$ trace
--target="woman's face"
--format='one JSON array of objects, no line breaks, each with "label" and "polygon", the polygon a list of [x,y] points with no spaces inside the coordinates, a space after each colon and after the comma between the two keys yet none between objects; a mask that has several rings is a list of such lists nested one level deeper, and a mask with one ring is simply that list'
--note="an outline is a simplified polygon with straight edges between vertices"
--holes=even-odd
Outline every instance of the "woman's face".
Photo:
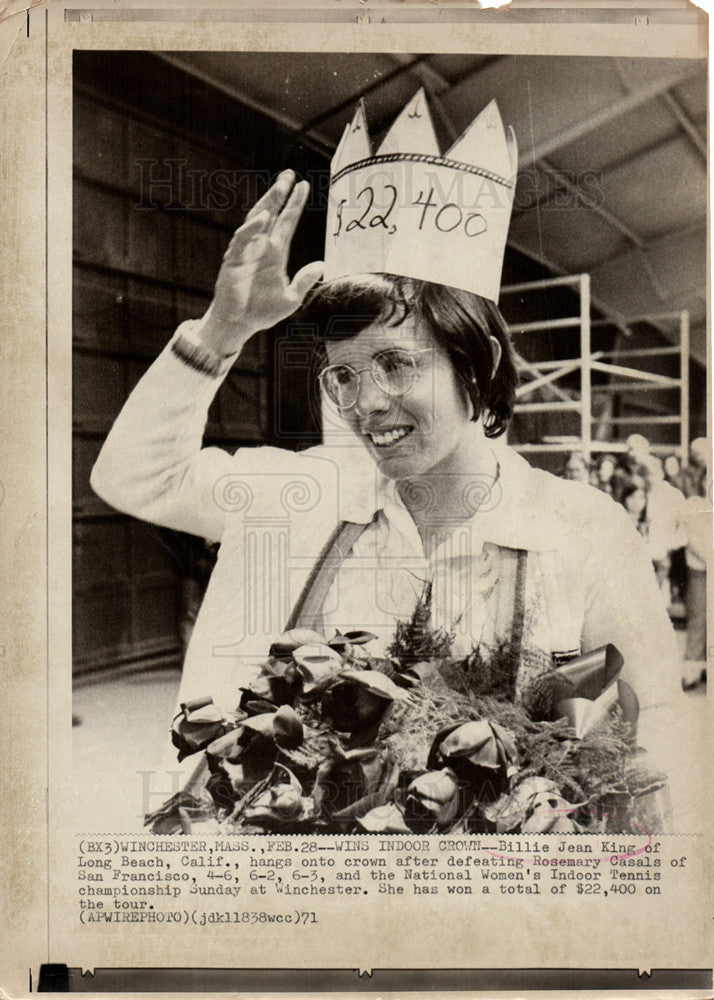
[{"label": "woman's face", "polygon": [[[448,358],[427,329],[417,329],[413,317],[408,317],[399,325],[391,326],[376,322],[365,328],[356,336],[345,341],[328,342],[326,346],[328,365],[345,364],[361,372],[359,389],[355,405],[341,411],[342,418],[361,440],[384,474],[391,479],[402,479],[434,471],[445,472],[456,469],[476,426],[471,420],[472,406],[464,388],[456,377]],[[373,358],[381,352],[396,348],[412,353],[416,362],[416,378],[410,390],[401,397],[390,396],[377,385],[368,369]]]},{"label": "woman's face", "polygon": [[600,481],[607,484],[612,479],[614,472],[614,463],[609,459],[603,459],[600,465],[598,473]]},{"label": "woman's face", "polygon": [[646,501],[646,497],[644,489],[638,486],[625,500],[625,506],[629,513],[634,514],[640,514],[644,509]]},{"label": "woman's face", "polygon": [[568,461],[566,468],[566,478],[572,481],[588,482],[589,476],[587,466],[583,458],[579,455],[573,455]]}]

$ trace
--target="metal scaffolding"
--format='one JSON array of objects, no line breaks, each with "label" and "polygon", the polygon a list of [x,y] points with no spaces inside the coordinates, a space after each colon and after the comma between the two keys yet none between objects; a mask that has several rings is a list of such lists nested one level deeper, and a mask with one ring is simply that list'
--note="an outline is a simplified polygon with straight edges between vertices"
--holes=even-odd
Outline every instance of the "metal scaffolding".
[{"label": "metal scaffolding", "polygon": [[[547,288],[570,287],[579,293],[579,315],[547,320],[539,320],[510,325],[509,332],[516,336],[538,331],[570,329],[577,331],[580,356],[557,360],[527,361],[516,351],[518,372],[530,380],[523,381],[517,390],[516,414],[572,413],[580,416],[580,435],[549,435],[544,440],[514,444],[516,450],[529,453],[561,453],[581,451],[589,462],[594,452],[623,452],[628,447],[624,441],[593,439],[593,425],[608,426],[611,439],[614,427],[621,425],[679,425],[678,444],[651,444],[652,453],[678,453],[682,460],[686,460],[689,444],[689,315],[686,311],[628,318],[628,324],[641,320],[656,321],[679,320],[679,343],[668,346],[592,351],[590,274],[579,274],[504,286],[500,296],[540,291]],[[642,391],[653,392],[678,389],[679,405],[676,411],[645,415],[612,416],[612,405],[602,413],[594,414],[593,399],[607,393],[613,401],[620,394]],[[679,355],[679,377],[663,375],[635,366],[635,359]],[[580,390],[559,384],[560,380],[576,372],[580,373]],[[593,386],[593,372],[610,376],[606,382]],[[534,394],[544,390],[552,397],[548,400],[532,399]]]}]

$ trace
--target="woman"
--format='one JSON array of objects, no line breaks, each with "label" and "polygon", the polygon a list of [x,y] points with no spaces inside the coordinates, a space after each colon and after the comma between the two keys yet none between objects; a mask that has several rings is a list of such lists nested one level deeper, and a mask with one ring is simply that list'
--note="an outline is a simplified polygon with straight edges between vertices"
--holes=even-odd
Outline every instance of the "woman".
[{"label": "woman", "polygon": [[677,489],[681,489],[682,473],[682,468],[679,456],[673,453],[666,456],[663,462],[663,470],[665,481]]},{"label": "woman", "polygon": [[600,457],[595,474],[593,485],[606,494],[617,499],[616,494],[617,483],[616,470],[616,464],[614,455],[609,454],[605,454]]},{"label": "woman", "polygon": [[410,617],[425,580],[433,581],[432,623],[455,631],[456,652],[477,648],[485,655],[507,641],[517,650],[516,695],[521,697],[531,679],[565,659],[612,641],[624,653],[625,672],[644,706],[667,700],[674,656],[673,637],[643,545],[623,510],[587,485],[567,483],[531,466],[501,442],[514,401],[515,373],[506,327],[494,303],[471,293],[391,275],[360,275],[327,283],[314,290],[305,313],[324,339],[323,391],[349,429],[349,437],[296,455],[274,448],[240,449],[235,456],[200,444],[208,406],[230,365],[251,336],[294,313],[320,274],[320,264],[307,265],[290,282],[286,272],[289,246],[309,190],[287,170],[249,214],[226,251],[212,302],[203,320],[185,323],[133,393],[109,436],[93,472],[92,486],[109,503],[141,518],[221,542],[218,560],[191,640],[181,685],[181,700],[209,694],[226,710],[236,707],[240,686],[249,683],[286,621],[326,629],[366,628],[378,634],[374,652],[386,649],[398,620]]},{"label": "woman", "polygon": [[645,482],[642,478],[632,476],[624,488],[622,494],[621,502],[636,530],[646,539],[649,531],[649,524],[647,516],[647,497]]},{"label": "woman", "polygon": [[582,451],[574,451],[569,455],[565,468],[564,478],[569,481],[588,483],[591,479],[591,469]]}]

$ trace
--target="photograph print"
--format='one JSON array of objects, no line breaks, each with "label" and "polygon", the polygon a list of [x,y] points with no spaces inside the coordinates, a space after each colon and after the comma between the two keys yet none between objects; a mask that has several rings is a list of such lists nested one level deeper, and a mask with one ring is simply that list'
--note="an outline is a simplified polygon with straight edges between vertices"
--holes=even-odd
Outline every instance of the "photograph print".
[{"label": "photograph print", "polygon": [[703,730],[706,680],[706,555],[712,530],[706,407],[707,66],[705,60],[610,57],[319,52],[75,51],[73,55],[73,771],[80,828],[166,834],[699,833],[696,745]]}]

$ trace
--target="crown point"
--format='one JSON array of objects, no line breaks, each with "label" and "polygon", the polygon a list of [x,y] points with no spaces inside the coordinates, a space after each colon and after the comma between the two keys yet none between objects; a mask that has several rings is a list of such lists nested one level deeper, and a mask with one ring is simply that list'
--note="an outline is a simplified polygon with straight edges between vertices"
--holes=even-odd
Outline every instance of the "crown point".
[{"label": "crown point", "polygon": [[331,172],[334,173],[339,167],[338,165],[342,159],[342,154],[351,126],[349,122],[345,126],[341,137],[336,148],[331,161]]},{"label": "crown point", "polygon": [[334,174],[347,165],[370,157],[372,153],[365,111],[364,103],[361,99],[351,122],[346,126],[345,131],[332,160],[331,171]]},{"label": "crown point", "polygon": [[482,168],[490,171],[500,177],[510,178],[514,172],[512,151],[508,147],[508,142],[497,103],[494,98],[482,111],[445,154],[447,158],[466,163],[478,163]]},{"label": "crown point", "polygon": [[378,155],[390,155],[398,153],[418,153],[435,156],[439,156],[439,149],[431,118],[424,88],[422,86],[405,106],[390,127],[379,148]]},{"label": "crown point", "polygon": [[509,126],[506,135],[507,149],[511,167],[512,175],[516,174],[518,170],[518,147],[515,132],[512,126]]}]

